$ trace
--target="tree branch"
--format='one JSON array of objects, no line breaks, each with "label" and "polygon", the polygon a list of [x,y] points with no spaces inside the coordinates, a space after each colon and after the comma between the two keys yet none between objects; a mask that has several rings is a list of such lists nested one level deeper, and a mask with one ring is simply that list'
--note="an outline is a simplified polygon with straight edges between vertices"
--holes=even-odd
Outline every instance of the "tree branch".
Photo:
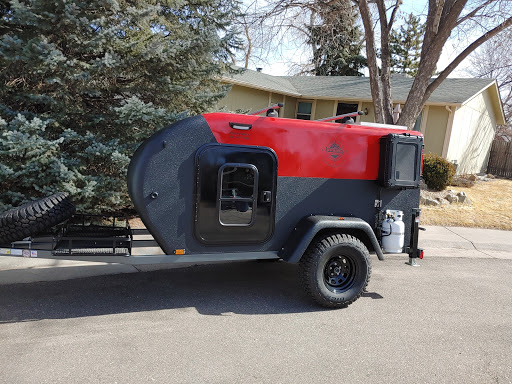
[{"label": "tree branch", "polygon": [[429,84],[426,90],[425,94],[423,98],[423,102],[426,102],[435,89],[440,85],[442,81],[446,79],[451,72],[468,56],[477,48],[486,41],[490,39],[508,27],[512,26],[512,16],[504,22],[498,26],[491,30],[486,33],[476,40],[471,44],[462,52],[444,69],[434,81]]},{"label": "tree branch", "polygon": [[476,15],[477,12],[488,5],[496,1],[497,0],[488,0],[482,4],[466,15],[457,20],[456,26],[458,26],[467,20],[471,18]]},{"label": "tree branch", "polygon": [[393,24],[395,20],[396,15],[399,7],[402,3],[402,0],[397,0],[396,2],[390,18],[388,26],[390,30],[391,29]]}]

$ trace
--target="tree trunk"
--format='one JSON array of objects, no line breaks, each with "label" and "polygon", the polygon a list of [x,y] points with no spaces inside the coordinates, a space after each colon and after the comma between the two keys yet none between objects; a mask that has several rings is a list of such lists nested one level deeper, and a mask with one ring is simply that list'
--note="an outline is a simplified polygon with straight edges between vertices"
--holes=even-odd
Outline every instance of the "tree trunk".
[{"label": "tree trunk", "polygon": [[[389,43],[389,39],[393,20],[387,21],[386,6],[384,0],[376,1],[379,13],[381,36],[381,71],[380,76],[382,90],[384,122],[387,124],[394,124],[393,117],[393,101],[391,91],[391,83],[390,64],[391,56]],[[398,2],[393,10],[393,14],[395,14],[398,6]]]},{"label": "tree trunk", "polygon": [[384,123],[385,119],[383,103],[382,86],[379,80],[380,79],[378,66],[373,27],[371,17],[369,6],[367,0],[359,0],[356,4],[358,5],[363,23],[365,32],[366,48],[368,66],[370,77],[370,86],[374,107],[375,122],[380,123]]},{"label": "tree trunk", "polygon": [[426,23],[426,27],[418,71],[413,83],[402,112],[397,123],[399,125],[404,125],[411,129],[414,125],[417,119],[430,95],[425,98],[426,91],[431,82],[431,78],[434,73],[444,46],[456,24],[458,18],[464,7],[467,0],[429,0],[429,9]]}]

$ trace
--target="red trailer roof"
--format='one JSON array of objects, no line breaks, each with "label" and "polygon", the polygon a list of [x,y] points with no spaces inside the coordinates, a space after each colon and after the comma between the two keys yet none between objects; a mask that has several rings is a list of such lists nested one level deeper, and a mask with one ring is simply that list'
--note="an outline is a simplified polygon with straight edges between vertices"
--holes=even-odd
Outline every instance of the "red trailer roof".
[{"label": "red trailer roof", "polygon": [[[406,133],[412,135],[421,136],[420,132],[388,128],[366,127],[362,124],[343,124],[301,120],[226,113],[212,113],[203,115],[218,143],[242,145],[261,146],[272,148],[278,155],[278,176],[373,180],[378,178],[380,146],[380,138],[391,133]],[[243,128],[251,129],[235,129],[233,125]]]}]

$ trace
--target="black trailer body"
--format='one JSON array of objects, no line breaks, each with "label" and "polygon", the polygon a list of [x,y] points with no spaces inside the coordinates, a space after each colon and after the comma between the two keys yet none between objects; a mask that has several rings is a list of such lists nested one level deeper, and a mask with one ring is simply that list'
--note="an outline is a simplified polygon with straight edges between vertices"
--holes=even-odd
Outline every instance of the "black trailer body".
[{"label": "black trailer body", "polygon": [[[358,235],[369,249],[382,255],[378,242],[380,225],[387,209],[404,211],[404,249],[411,239],[412,211],[419,206],[419,186],[422,149],[422,137],[419,133],[388,128],[379,128],[231,114],[210,114],[188,118],[163,129],[149,139],[136,151],[129,168],[128,183],[130,196],[143,221],[165,252],[172,255],[177,249],[190,253],[277,252],[284,260],[299,261],[291,243],[295,243],[294,231],[303,218],[310,216],[332,217],[329,221],[335,222],[342,218],[357,218],[368,224],[371,232],[355,227],[350,231],[347,224],[345,232]],[[314,144],[312,138],[325,136],[313,155],[309,149]]]}]

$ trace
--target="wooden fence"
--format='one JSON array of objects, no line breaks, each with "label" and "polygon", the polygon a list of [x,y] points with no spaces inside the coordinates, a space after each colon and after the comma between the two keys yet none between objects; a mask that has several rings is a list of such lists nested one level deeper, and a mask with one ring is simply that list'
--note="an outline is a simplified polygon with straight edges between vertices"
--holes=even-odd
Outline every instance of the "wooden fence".
[{"label": "wooden fence", "polygon": [[509,178],[512,178],[512,142],[503,142],[505,141],[494,139],[491,150],[488,164],[487,173],[497,176]]}]

